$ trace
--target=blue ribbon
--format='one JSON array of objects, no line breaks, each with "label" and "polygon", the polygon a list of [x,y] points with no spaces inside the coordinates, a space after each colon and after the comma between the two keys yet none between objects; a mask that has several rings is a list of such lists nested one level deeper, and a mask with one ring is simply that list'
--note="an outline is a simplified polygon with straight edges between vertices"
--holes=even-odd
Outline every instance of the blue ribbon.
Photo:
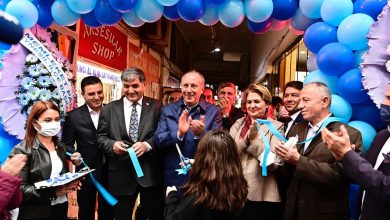
[{"label": "blue ribbon", "polygon": [[137,175],[137,177],[143,177],[144,175],[141,167],[137,157],[133,148],[128,148],[127,150],[129,154],[133,165]]},{"label": "blue ribbon", "polygon": [[[119,201],[109,193],[95,178],[92,173],[89,173],[92,181],[99,192],[109,205],[113,206]],[[77,158],[80,159],[82,163],[85,167],[89,168],[89,166],[84,162],[83,158]],[[66,155],[70,156],[71,158],[72,154],[68,152],[67,152],[66,151]]]},{"label": "blue ribbon", "polygon": [[188,173],[191,166],[191,164],[189,163],[183,167],[179,169],[174,170],[178,172],[178,175],[186,175]]},{"label": "blue ribbon", "polygon": [[265,135],[261,132],[261,136],[264,144],[264,150],[263,161],[262,172],[262,176],[266,176],[268,175],[267,172],[267,158],[271,148],[270,145],[270,144]]}]

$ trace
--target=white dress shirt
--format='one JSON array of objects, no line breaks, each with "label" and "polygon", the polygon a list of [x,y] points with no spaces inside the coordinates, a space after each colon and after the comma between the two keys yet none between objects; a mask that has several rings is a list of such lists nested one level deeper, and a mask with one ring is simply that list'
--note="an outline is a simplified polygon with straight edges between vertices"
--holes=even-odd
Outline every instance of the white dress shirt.
[{"label": "white dress shirt", "polygon": [[[306,140],[314,136],[318,131],[326,119],[327,119],[332,115],[330,114],[327,116],[322,120],[315,125],[313,126],[309,121],[309,128],[307,133]],[[302,152],[305,152],[310,144],[312,140],[311,140],[307,142],[306,142],[304,146],[304,151]]]},{"label": "white dress shirt", "polygon": [[90,115],[94,125],[97,130],[99,118],[100,112],[101,111],[97,112],[93,110],[87,105],[89,112]]}]

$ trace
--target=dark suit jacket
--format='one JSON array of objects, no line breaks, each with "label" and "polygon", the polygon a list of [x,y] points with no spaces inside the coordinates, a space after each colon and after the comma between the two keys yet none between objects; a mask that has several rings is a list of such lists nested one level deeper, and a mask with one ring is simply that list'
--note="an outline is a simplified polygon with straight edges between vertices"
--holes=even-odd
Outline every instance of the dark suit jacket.
[{"label": "dark suit jacket", "polygon": [[377,134],[365,156],[367,161],[363,159],[360,155],[352,151],[351,151],[346,154],[341,162],[347,174],[365,190],[366,192],[361,213],[361,220],[388,220],[390,217],[390,164],[384,161],[378,168],[378,170],[374,170],[373,167],[382,148],[390,136],[390,132],[386,129]]},{"label": "dark suit jacket", "polygon": [[228,117],[222,118],[222,124],[223,128],[229,131],[232,126],[237,120],[237,119],[242,118],[245,114],[242,110],[233,106],[230,112]]},{"label": "dark suit jacket", "polygon": [[295,125],[302,122],[303,120],[304,122],[304,119],[301,113],[299,113],[295,120],[294,120],[292,125],[290,129],[287,134],[284,135],[287,137],[288,137],[290,132],[291,132],[292,129],[294,125]]},{"label": "dark suit jacket", "polygon": [[131,195],[136,192],[138,184],[144,187],[152,186],[158,183],[162,182],[162,169],[161,160],[155,149],[153,141],[153,136],[157,126],[159,116],[161,111],[162,105],[161,101],[143,96],[142,107],[138,131],[138,142],[147,142],[153,149],[138,158],[144,175],[138,179],[128,153],[118,156],[113,153],[113,144],[117,141],[122,141],[132,147],[134,143],[128,135],[125,124],[124,111],[123,97],[119,100],[111,102],[104,107],[100,115],[97,135],[99,148],[104,150],[109,159],[109,190],[115,195]]},{"label": "dark suit jacket", "polygon": [[[313,139],[305,152],[302,153],[305,144],[297,145],[298,150],[301,154],[300,158],[296,166],[285,166],[284,169],[291,169],[292,179],[288,190],[286,206],[284,215],[284,219],[288,220],[292,219],[309,220],[327,220],[332,219],[339,220],[348,219],[348,189],[349,185],[347,177],[342,171],[340,166],[331,154],[328,148],[322,141],[321,134]],[[300,142],[306,139],[309,123],[305,121],[298,124],[292,128],[289,136],[294,136],[298,134]],[[347,130],[350,136],[351,142],[355,144],[357,149],[362,149],[362,143],[360,131],[346,125]],[[333,122],[326,127],[331,131],[339,131],[339,128],[342,123],[338,122]]]}]

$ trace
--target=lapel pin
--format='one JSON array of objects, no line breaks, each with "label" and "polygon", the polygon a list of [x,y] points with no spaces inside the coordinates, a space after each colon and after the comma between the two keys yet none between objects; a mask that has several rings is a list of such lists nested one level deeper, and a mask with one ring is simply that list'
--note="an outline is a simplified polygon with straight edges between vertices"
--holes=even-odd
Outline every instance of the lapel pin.
[{"label": "lapel pin", "polygon": [[149,103],[146,103],[146,105],[149,105]]}]

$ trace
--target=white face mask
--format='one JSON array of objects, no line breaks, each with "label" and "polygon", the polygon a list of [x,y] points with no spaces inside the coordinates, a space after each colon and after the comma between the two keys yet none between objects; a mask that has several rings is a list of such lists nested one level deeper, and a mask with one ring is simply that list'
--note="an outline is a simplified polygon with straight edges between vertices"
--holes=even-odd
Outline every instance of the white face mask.
[{"label": "white face mask", "polygon": [[61,121],[45,122],[40,122],[36,121],[41,127],[40,131],[39,129],[37,129],[34,125],[34,127],[37,131],[40,134],[47,137],[52,137],[58,134],[61,129],[60,122]]}]

